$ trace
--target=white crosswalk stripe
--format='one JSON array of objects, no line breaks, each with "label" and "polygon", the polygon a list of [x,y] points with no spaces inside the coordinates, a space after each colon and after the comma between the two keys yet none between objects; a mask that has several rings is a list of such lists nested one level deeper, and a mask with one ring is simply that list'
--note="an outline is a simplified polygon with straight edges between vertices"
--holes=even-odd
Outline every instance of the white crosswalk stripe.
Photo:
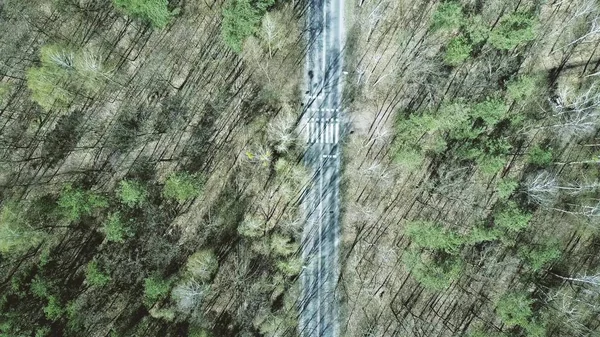
[{"label": "white crosswalk stripe", "polygon": [[337,118],[331,118],[327,119],[323,118],[309,118],[308,122],[307,131],[307,142],[312,144],[314,143],[337,144],[339,141],[339,128],[340,130],[339,122]]},{"label": "white crosswalk stripe", "polygon": [[338,143],[339,135],[339,125],[337,121],[337,119],[334,126],[335,130],[334,131],[334,143],[336,144]]},{"label": "white crosswalk stripe", "polygon": [[335,127],[335,123],[330,123],[330,143],[335,143],[335,132],[334,134]]}]

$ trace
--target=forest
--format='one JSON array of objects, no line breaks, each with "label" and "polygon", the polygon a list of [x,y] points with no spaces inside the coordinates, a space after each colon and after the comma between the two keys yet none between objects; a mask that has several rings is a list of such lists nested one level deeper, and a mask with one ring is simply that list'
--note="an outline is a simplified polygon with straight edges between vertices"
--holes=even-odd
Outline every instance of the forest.
[{"label": "forest", "polygon": [[[90,336],[121,337],[174,336],[298,336],[300,251],[303,222],[301,197],[312,177],[302,161],[306,145],[301,129],[307,30],[305,24],[309,0],[4,0],[0,2],[0,337]],[[483,337],[600,336],[600,4],[595,0],[347,0],[344,101],[346,135],[343,145],[341,272],[337,292],[341,308],[341,336],[450,336]]]},{"label": "forest", "polygon": [[299,83],[292,81],[304,67],[300,18],[305,4],[267,0],[187,1],[145,0],[8,0],[0,3],[0,241],[0,336],[269,336],[297,334],[297,313],[298,237],[302,229],[298,214],[298,197],[308,176],[299,159],[303,150],[293,131],[300,110]]},{"label": "forest", "polygon": [[599,175],[600,53],[600,8],[597,0],[516,1],[407,1],[359,1],[353,8],[346,59],[351,70],[346,89],[348,116],[353,132],[346,140],[345,157],[343,270],[340,280],[340,297],[346,304],[342,322],[347,336],[600,336],[600,204]]}]

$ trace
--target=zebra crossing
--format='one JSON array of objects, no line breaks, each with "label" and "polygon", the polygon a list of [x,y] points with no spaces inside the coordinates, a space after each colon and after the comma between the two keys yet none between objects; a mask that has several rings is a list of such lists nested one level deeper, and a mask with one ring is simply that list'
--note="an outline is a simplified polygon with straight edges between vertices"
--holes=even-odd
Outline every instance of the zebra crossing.
[{"label": "zebra crossing", "polygon": [[338,118],[310,118],[308,121],[307,135],[308,143],[311,144],[317,143],[332,144],[337,144],[339,140],[339,123]]}]

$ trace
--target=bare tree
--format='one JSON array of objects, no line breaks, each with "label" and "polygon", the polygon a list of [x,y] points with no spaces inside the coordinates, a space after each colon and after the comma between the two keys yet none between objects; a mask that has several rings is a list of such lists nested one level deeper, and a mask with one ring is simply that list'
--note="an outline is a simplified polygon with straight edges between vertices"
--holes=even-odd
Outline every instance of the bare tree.
[{"label": "bare tree", "polygon": [[188,280],[184,281],[176,286],[175,287],[172,292],[173,297],[175,300],[178,309],[184,312],[190,312],[200,305],[201,301],[206,295],[209,287],[192,278]]},{"label": "bare tree", "polygon": [[288,112],[281,112],[273,121],[269,123],[268,128],[268,134],[270,141],[275,144],[275,149],[280,153],[286,153],[289,149],[295,140],[295,135],[293,131],[294,123],[294,118],[292,114]]},{"label": "bare tree", "polygon": [[[581,43],[589,43],[594,41],[594,38],[600,37],[600,17],[597,13],[592,19],[588,21],[589,27],[586,33],[567,44],[564,48]],[[580,16],[586,14],[588,14],[596,9],[588,6],[577,12],[575,16]],[[590,5],[590,1],[586,4]]]},{"label": "bare tree", "polygon": [[600,273],[599,273],[592,275],[588,275],[584,274],[580,276],[572,277],[568,277],[562,276],[554,273],[552,274],[564,280],[574,282],[582,283],[594,286],[595,287],[600,287]]},{"label": "bare tree", "polygon": [[600,94],[595,85],[591,85],[586,91],[578,95],[574,95],[570,90],[566,89],[561,90],[555,98],[550,101],[553,109],[553,117],[559,121],[549,127],[557,130],[564,140],[569,140],[573,138],[581,138],[594,132],[598,126],[598,119],[600,116]]},{"label": "bare tree", "polygon": [[530,176],[525,183],[527,195],[532,201],[540,205],[549,206],[554,203],[558,195],[559,190],[557,181],[555,176],[550,174],[546,171],[542,171],[534,176]]},{"label": "bare tree", "polygon": [[583,291],[579,292],[575,289],[571,287],[563,287],[556,291],[550,291],[546,294],[545,303],[552,304],[550,307],[555,309],[561,319],[562,327],[567,328],[569,334],[577,336],[589,336],[592,332],[583,322],[589,314],[598,310],[597,299],[598,294],[591,291]]},{"label": "bare tree", "polygon": [[[558,196],[562,193],[574,196],[587,192],[592,191],[600,187],[600,182],[577,182],[564,185],[560,185],[555,175],[546,171],[542,171],[528,178],[525,183],[527,194],[531,200],[540,205],[549,207],[555,202]],[[592,207],[586,206],[584,206],[590,208]]]}]

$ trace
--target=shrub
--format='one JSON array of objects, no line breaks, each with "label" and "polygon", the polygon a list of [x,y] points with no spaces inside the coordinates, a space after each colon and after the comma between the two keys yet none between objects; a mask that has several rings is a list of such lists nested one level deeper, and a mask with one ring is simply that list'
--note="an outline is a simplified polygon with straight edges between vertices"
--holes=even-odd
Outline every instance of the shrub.
[{"label": "shrub", "polygon": [[9,83],[0,83],[0,104],[4,104],[3,103],[10,93],[11,91],[11,84]]},{"label": "shrub", "polygon": [[442,290],[448,287],[453,282],[459,278],[461,274],[463,266],[462,262],[457,258],[447,258],[442,262],[438,262],[428,257],[413,251],[409,251],[404,254],[402,258],[405,265],[409,269],[416,280],[427,289],[436,290]]},{"label": "shrub", "polygon": [[129,207],[133,207],[140,206],[147,200],[147,192],[145,188],[139,183],[135,181],[123,180],[120,184],[118,190],[118,196],[122,203]]},{"label": "shrub", "polygon": [[499,234],[497,230],[477,226],[469,234],[466,240],[469,244],[477,244],[482,242],[498,240]]},{"label": "shrub", "polygon": [[508,107],[502,100],[494,98],[486,98],[486,100],[482,102],[478,103],[473,106],[471,114],[474,119],[479,118],[483,120],[487,126],[492,126],[500,121],[505,118],[508,111]]},{"label": "shrub", "polygon": [[51,329],[48,327],[42,327],[40,328],[36,328],[35,337],[45,337],[50,335]]},{"label": "shrub", "polygon": [[483,327],[479,327],[469,332],[468,333],[465,337],[509,337],[508,335],[502,332],[490,331],[486,331]]},{"label": "shrub", "polygon": [[133,233],[128,225],[124,224],[119,212],[115,212],[110,215],[104,223],[102,231],[105,235],[106,240],[112,242],[123,243],[127,237],[132,237]]},{"label": "shrub", "polygon": [[196,279],[200,281],[205,282],[209,281],[217,270],[218,268],[218,262],[217,258],[214,253],[210,250],[202,250],[195,253],[188,259],[186,267],[188,272]]},{"label": "shrub", "polygon": [[496,305],[496,311],[502,320],[507,326],[512,327],[516,326],[525,327],[528,325],[530,317],[532,316],[532,310],[530,306],[533,302],[526,293],[509,293],[500,298]]},{"label": "shrub", "polygon": [[432,30],[445,29],[457,29],[463,24],[464,18],[461,5],[458,3],[453,1],[449,1],[440,4],[437,8],[433,15],[432,20]]},{"label": "shrub", "polygon": [[120,9],[127,14],[150,23],[154,28],[164,28],[169,22],[175,13],[173,13],[168,10],[168,0],[113,0],[114,5],[119,9]]},{"label": "shrub", "polygon": [[496,187],[496,191],[499,199],[508,199],[517,188],[519,184],[517,180],[506,178],[500,181]]},{"label": "shrub", "polygon": [[275,234],[271,238],[271,248],[274,253],[279,256],[288,256],[292,254],[298,250],[298,245],[290,242],[290,238],[282,235]]},{"label": "shrub", "polygon": [[40,53],[40,67],[32,67],[27,72],[27,86],[31,91],[33,100],[37,103],[45,110],[49,110],[54,107],[65,107],[72,100],[74,96],[68,85],[71,81],[71,76],[73,73],[75,56],[73,51],[65,49],[56,45],[46,45],[41,48]]},{"label": "shrub", "polygon": [[404,148],[397,150],[394,154],[394,162],[401,167],[409,172],[413,172],[420,168],[425,158],[423,153],[416,149]]},{"label": "shrub", "polygon": [[510,232],[517,232],[522,230],[526,228],[532,216],[532,214],[521,211],[518,207],[515,202],[510,201],[498,212],[494,216],[494,221],[496,225]]},{"label": "shrub", "polygon": [[447,230],[435,222],[427,221],[411,221],[406,226],[405,231],[413,243],[420,247],[432,249],[439,249],[449,253],[453,253],[457,251],[462,242],[461,238],[457,235]]},{"label": "shrub", "polygon": [[538,271],[542,269],[545,265],[559,258],[561,254],[561,251],[558,247],[558,243],[554,240],[550,240],[542,244],[534,247],[530,250],[523,247],[519,250],[521,256],[528,264],[534,271]]},{"label": "shrub", "polygon": [[482,173],[486,176],[492,176],[502,170],[506,164],[506,157],[499,155],[495,155],[485,154],[480,156],[476,159],[477,165]]},{"label": "shrub", "polygon": [[245,237],[252,238],[257,238],[265,235],[267,230],[265,222],[256,218],[249,216],[247,216],[241,223],[238,227],[237,231],[241,235]]},{"label": "shrub", "polygon": [[262,17],[268,8],[274,4],[274,0],[259,0],[255,1],[245,0],[229,0],[224,7],[223,12],[222,33],[224,42],[237,53],[241,52],[244,40],[248,37],[256,33]]},{"label": "shrub", "polygon": [[111,279],[111,277],[100,269],[96,261],[90,261],[87,266],[85,276],[86,274],[86,281],[89,285],[101,287],[109,283]]},{"label": "shrub", "polygon": [[169,293],[171,285],[171,281],[156,277],[149,277],[144,280],[144,299],[147,305],[152,305],[156,302],[165,298]]},{"label": "shrub", "polygon": [[164,320],[168,322],[172,322],[175,318],[176,313],[174,309],[172,308],[162,308],[154,307],[149,310],[149,312],[150,316],[156,319],[160,319]]},{"label": "shrub", "polygon": [[79,188],[74,188],[70,185],[67,185],[62,191],[58,201],[58,208],[62,215],[70,221],[74,221],[78,220],[83,216],[88,216],[92,215],[94,211],[108,207],[108,201],[102,196],[90,191],[85,191]]},{"label": "shrub", "polygon": [[294,276],[299,274],[302,268],[303,264],[302,259],[297,257],[292,257],[290,258],[278,261],[276,265],[278,270],[279,270],[285,275],[289,277]]},{"label": "shrub", "polygon": [[553,158],[552,157],[552,149],[550,148],[544,149],[540,148],[540,146],[536,144],[529,151],[527,155],[527,161],[532,164],[540,166],[545,166],[551,163]]},{"label": "shrub", "polygon": [[27,75],[27,85],[32,94],[32,100],[40,105],[43,109],[47,111],[55,107],[61,108],[67,106],[74,96],[71,92],[63,87],[62,83],[68,82],[66,74],[62,74],[54,73],[42,67],[37,68],[35,67],[28,70]]},{"label": "shrub", "polygon": [[0,253],[21,252],[26,250],[40,242],[41,236],[33,230],[27,222],[23,209],[18,203],[11,201],[5,203],[0,211]]},{"label": "shrub", "polygon": [[509,50],[529,41],[532,41],[535,37],[535,32],[534,28],[535,22],[530,14],[522,12],[516,12],[504,18],[496,28],[490,33],[489,41],[492,46],[498,49],[505,50]]},{"label": "shrub", "polygon": [[30,68],[27,72],[27,85],[32,94],[32,100],[39,104],[43,109],[47,111],[53,108],[66,108],[74,98],[77,91],[82,91],[88,94],[92,94],[96,92],[105,78],[102,66],[99,60],[88,53],[84,52],[79,52],[56,45],[46,45],[41,48],[40,53],[40,66]]},{"label": "shrub", "polygon": [[476,44],[481,42],[488,38],[489,33],[489,29],[487,25],[482,20],[481,16],[477,15],[476,16],[470,17],[465,27],[468,37],[472,44]]},{"label": "shrub", "polygon": [[49,296],[48,299],[48,303],[43,309],[44,312],[47,319],[51,321],[55,321],[59,319],[64,313],[64,309],[60,304],[59,300],[54,296]]},{"label": "shrub", "polygon": [[452,39],[446,48],[446,52],[444,58],[445,63],[451,66],[457,66],[463,63],[470,55],[472,50],[472,46],[468,43],[464,37],[458,37]]},{"label": "shrub", "polygon": [[205,329],[201,328],[190,328],[190,330],[188,336],[189,337],[209,337],[211,336],[209,332]]},{"label": "shrub", "polygon": [[534,93],[536,88],[537,82],[533,77],[527,76],[518,76],[520,77],[511,80],[507,85],[507,92],[509,97],[516,101],[522,101],[530,97]]},{"label": "shrub", "polygon": [[165,183],[163,193],[166,198],[174,200],[180,203],[183,203],[199,195],[201,191],[200,192],[201,185],[198,179],[190,174],[184,173],[174,173],[169,177]]},{"label": "shrub", "polygon": [[49,295],[50,284],[49,282],[45,280],[40,278],[37,274],[34,279],[32,281],[30,287],[32,294],[37,297],[42,298],[47,298]]},{"label": "shrub", "polygon": [[542,322],[538,322],[533,320],[531,320],[524,328],[527,333],[527,337],[542,337],[547,336],[546,330],[546,326]]}]

